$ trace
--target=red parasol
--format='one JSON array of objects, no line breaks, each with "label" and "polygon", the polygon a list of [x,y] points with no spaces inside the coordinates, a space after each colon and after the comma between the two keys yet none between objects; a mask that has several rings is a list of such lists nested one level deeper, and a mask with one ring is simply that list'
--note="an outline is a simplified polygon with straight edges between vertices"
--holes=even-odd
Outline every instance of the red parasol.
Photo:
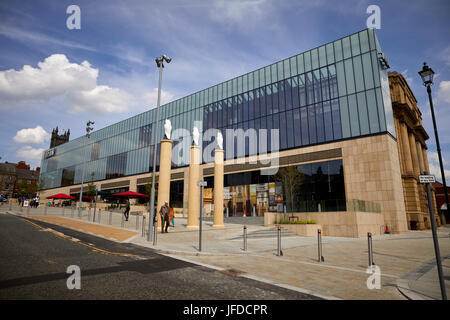
[{"label": "red parasol", "polygon": [[143,194],[131,191],[127,191],[125,192],[118,193],[116,194],[112,194],[112,196],[126,197],[131,198],[146,198],[150,196]]},{"label": "red parasol", "polygon": [[60,193],[58,194],[57,194],[50,196],[46,197],[46,199],[76,199],[76,198],[66,194]]}]

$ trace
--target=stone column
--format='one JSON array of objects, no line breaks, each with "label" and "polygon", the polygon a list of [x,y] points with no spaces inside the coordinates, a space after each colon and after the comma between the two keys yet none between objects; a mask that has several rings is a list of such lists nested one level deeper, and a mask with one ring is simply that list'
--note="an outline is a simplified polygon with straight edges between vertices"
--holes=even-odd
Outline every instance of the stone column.
[{"label": "stone column", "polygon": [[427,151],[425,147],[423,147],[422,150],[423,159],[424,163],[424,169],[428,172],[426,173],[430,174],[430,172],[428,160],[427,155]]},{"label": "stone column", "polygon": [[214,168],[214,220],[213,227],[224,227],[223,220],[223,198],[224,176],[224,150],[220,149],[215,149],[214,154],[215,165]]},{"label": "stone column", "polygon": [[425,171],[424,162],[423,156],[422,147],[421,143],[418,141],[416,141],[416,147],[419,163],[420,172],[421,174]]},{"label": "stone column", "polygon": [[[130,178],[129,192],[130,191],[137,192],[137,179],[135,178]],[[131,205],[135,205],[137,200],[138,199],[130,199],[130,203]]]},{"label": "stone column", "polygon": [[416,144],[415,137],[413,133],[409,133],[409,140],[411,155],[413,167],[413,171],[415,175],[419,175],[420,174],[419,163]]},{"label": "stone column", "polygon": [[407,126],[406,126],[405,122],[400,122],[401,132],[401,138],[402,150],[404,165],[406,175],[407,174],[412,174],[413,172],[413,168],[411,155],[409,141]]},{"label": "stone column", "polygon": [[[157,214],[159,214],[159,209],[163,206],[165,201],[168,201],[170,206],[170,190],[171,168],[171,160],[173,140],[163,139],[160,144],[160,161],[158,183],[158,187],[157,210]],[[161,219],[158,219],[158,223],[159,223]]]},{"label": "stone column", "polygon": [[194,229],[199,228],[199,221],[200,199],[200,187],[198,186],[198,182],[200,178],[200,146],[194,145],[190,149],[189,179],[188,210],[188,217],[187,228],[192,228]]}]

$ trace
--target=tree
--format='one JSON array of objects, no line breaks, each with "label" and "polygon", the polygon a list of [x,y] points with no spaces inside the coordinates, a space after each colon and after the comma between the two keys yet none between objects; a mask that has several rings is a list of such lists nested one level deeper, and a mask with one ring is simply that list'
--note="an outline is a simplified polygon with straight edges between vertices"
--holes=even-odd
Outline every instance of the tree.
[{"label": "tree", "polygon": [[286,167],[279,168],[279,169],[276,175],[274,175],[274,179],[282,183],[283,187],[286,197],[286,201],[290,206],[289,210],[292,214],[294,211],[294,206],[295,194],[297,187],[303,183],[304,179],[304,175],[298,170],[296,166],[290,166]]}]

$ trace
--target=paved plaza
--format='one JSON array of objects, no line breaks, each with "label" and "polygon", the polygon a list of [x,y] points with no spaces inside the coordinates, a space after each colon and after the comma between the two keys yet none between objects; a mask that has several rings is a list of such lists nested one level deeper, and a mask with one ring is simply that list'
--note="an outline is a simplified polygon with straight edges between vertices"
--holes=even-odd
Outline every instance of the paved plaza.
[{"label": "paved plaza", "polygon": [[[147,220],[145,220],[145,233],[143,237],[142,222],[144,217],[131,215],[128,222],[123,221],[121,213],[102,213],[100,219],[93,222],[93,212],[83,212],[80,220],[76,210],[65,209],[64,216],[61,208],[48,208],[44,213],[44,208],[22,208],[22,213],[19,207],[2,205],[0,212],[14,214],[39,220],[96,235],[119,242],[129,242],[154,249],[161,253],[180,259],[214,268],[234,275],[258,280],[330,299],[382,299],[393,300],[416,299],[440,299],[440,291],[436,268],[433,243],[431,231],[411,231],[401,234],[389,234],[373,237],[374,262],[381,270],[381,288],[369,290],[367,286],[367,280],[371,274],[366,273],[368,265],[368,247],[366,238],[322,237],[324,262],[318,262],[317,237],[301,237],[282,230],[281,235],[282,256],[277,256],[277,230],[273,227],[265,227],[254,223],[247,226],[247,251],[244,251],[243,233],[244,219],[237,223],[226,223],[224,228],[212,228],[212,221],[204,221],[202,231],[202,250],[199,252],[199,230],[186,229],[187,218],[175,218],[175,227],[169,228],[169,233],[162,233],[158,229],[156,246],[147,241]],[[438,229],[439,240],[447,291],[450,287],[450,228],[445,226]]]}]

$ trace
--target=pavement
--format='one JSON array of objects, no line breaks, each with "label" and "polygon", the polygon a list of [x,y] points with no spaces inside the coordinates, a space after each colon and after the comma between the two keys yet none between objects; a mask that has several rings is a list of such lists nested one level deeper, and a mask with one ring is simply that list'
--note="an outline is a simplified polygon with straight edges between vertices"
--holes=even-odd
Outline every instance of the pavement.
[{"label": "pavement", "polygon": [[[0,212],[21,215],[120,242],[128,242],[153,249],[162,254],[181,260],[225,272],[229,272],[248,278],[328,299],[365,300],[419,300],[440,299],[441,295],[436,268],[432,235],[430,230],[420,231],[411,231],[401,234],[388,234],[373,237],[374,262],[380,271],[380,288],[369,289],[368,282],[374,277],[368,268],[367,238],[347,238],[322,236],[324,262],[318,262],[317,253],[317,239],[313,237],[301,237],[282,230],[281,235],[281,244],[282,255],[277,256],[277,228],[260,225],[251,218],[247,227],[247,250],[244,252],[243,232],[246,217],[225,224],[225,228],[214,228],[211,221],[205,221],[202,226],[202,237],[201,252],[199,248],[199,230],[187,229],[187,218],[175,218],[175,227],[170,227],[168,233],[162,233],[158,229],[156,245],[147,241],[147,221],[142,229],[143,216],[131,216],[128,222],[123,221],[120,213],[102,212],[93,223],[93,212],[82,212],[80,219],[77,212],[66,208],[63,213],[61,208],[21,208],[2,205]],[[450,287],[450,227],[446,225],[437,229],[447,292]]]}]

